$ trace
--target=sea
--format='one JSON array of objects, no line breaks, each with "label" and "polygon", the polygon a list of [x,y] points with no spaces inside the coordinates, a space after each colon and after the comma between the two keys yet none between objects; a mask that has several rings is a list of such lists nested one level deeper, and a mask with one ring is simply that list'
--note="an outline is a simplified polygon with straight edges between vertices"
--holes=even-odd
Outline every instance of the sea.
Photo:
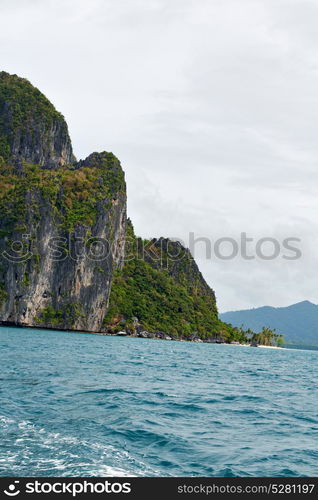
[{"label": "sea", "polygon": [[0,476],[145,476],[149,477],[166,476],[265,476],[284,477],[317,475],[318,451],[318,350],[266,349],[249,347],[117,337],[58,331],[0,327],[1,380],[0,413]]}]

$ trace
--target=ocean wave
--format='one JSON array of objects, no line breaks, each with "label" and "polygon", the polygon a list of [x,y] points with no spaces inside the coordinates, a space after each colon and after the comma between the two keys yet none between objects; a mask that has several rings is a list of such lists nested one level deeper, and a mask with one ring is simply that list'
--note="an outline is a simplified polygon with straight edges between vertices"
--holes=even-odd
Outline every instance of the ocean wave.
[{"label": "ocean wave", "polygon": [[[157,470],[148,467],[145,463],[132,457],[127,451],[116,448],[110,444],[106,445],[96,442],[92,442],[72,436],[65,435],[60,432],[49,432],[29,421],[17,421],[7,416],[0,416],[0,435],[9,431],[8,438],[2,435],[2,443],[6,455],[0,455],[0,475],[14,474],[19,471],[19,476],[31,468],[35,472],[31,475],[36,475],[42,471],[46,471],[46,475],[58,474],[62,476],[72,475],[76,470],[78,474],[92,476],[133,476],[154,475],[158,474]],[[8,451],[7,441],[11,443]],[[83,461],[84,456],[87,460]]]},{"label": "ocean wave", "polygon": [[[2,372],[0,429],[0,475],[31,476],[98,476],[103,475],[142,476],[274,476],[285,475],[312,476],[316,474],[317,452],[314,448],[318,430],[318,404],[314,389],[318,382],[318,357],[309,351],[284,351],[283,355],[255,350],[214,347],[204,344],[142,342],[126,338],[98,337],[98,344],[87,337],[79,350],[74,347],[75,334],[27,330],[27,343],[24,329],[0,329],[0,352]],[[4,353],[2,345],[9,346]]]}]

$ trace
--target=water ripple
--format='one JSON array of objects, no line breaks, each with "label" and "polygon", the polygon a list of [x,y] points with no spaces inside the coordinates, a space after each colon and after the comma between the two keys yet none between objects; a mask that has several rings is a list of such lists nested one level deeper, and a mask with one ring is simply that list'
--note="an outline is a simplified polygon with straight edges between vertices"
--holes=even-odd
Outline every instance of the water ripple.
[{"label": "water ripple", "polygon": [[166,342],[9,328],[0,328],[1,377],[0,454],[0,475],[27,476],[105,476],[109,475],[160,476],[315,476],[318,454],[315,444],[318,432],[318,401],[316,390],[318,379],[318,351],[247,349],[231,346]]}]

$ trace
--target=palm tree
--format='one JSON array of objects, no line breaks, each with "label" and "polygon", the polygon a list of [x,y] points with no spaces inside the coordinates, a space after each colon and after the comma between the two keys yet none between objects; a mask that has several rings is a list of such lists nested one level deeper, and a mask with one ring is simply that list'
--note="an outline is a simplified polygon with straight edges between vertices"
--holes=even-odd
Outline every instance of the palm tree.
[{"label": "palm tree", "polygon": [[284,339],[283,335],[277,334],[275,333],[276,329],[271,329],[268,327],[263,327],[261,332],[257,334],[258,333],[253,333],[251,340],[256,342],[262,345],[268,346],[272,346],[276,345],[276,346],[284,344]]}]

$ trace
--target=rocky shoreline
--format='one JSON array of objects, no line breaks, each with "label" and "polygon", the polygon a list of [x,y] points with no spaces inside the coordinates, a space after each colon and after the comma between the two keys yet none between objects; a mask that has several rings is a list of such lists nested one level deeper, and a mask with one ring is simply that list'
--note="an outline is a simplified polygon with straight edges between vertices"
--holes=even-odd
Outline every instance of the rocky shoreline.
[{"label": "rocky shoreline", "polygon": [[195,335],[190,335],[189,337],[177,336],[179,337],[169,334],[164,333],[166,332],[149,332],[144,330],[137,333],[128,333],[125,331],[120,331],[115,333],[105,332],[99,332],[98,334],[111,336],[126,337],[136,338],[151,339],[165,340],[172,341],[183,341],[203,343],[208,343],[225,344],[226,342],[220,339],[213,338],[203,339]]},{"label": "rocky shoreline", "polygon": [[[85,332],[88,333],[94,333],[98,335],[101,335],[117,337],[140,338],[147,339],[163,340],[185,342],[203,343],[223,345],[232,345],[249,347],[253,345],[251,343],[245,344],[234,341],[228,342],[219,338],[212,337],[208,338],[202,338],[195,335],[192,335],[188,337],[182,336],[177,337],[173,335],[162,332],[154,332],[142,331],[138,333],[131,334],[124,331],[114,333],[106,332]],[[267,347],[259,345],[258,347]]]},{"label": "rocky shoreline", "polygon": [[76,330],[65,329],[56,327],[32,326],[24,324],[15,324],[8,322],[4,322],[0,322],[0,327],[18,328],[22,328],[40,330],[49,330],[62,331],[72,333],[89,334],[107,336],[149,339],[173,341],[185,342],[204,343],[212,344],[251,347],[256,347],[278,349],[284,349],[284,347],[260,345],[260,344],[256,345],[252,343],[242,343],[235,341],[227,342],[219,337],[202,338],[194,334],[190,335],[189,337],[183,336],[177,336],[160,331],[158,332],[149,332],[145,330],[142,330],[131,333],[123,330],[118,332],[108,332],[102,331],[98,332],[94,331]]},{"label": "rocky shoreline", "polygon": [[191,335],[190,337],[178,337],[161,332],[152,332],[142,331],[138,333],[130,334],[125,331],[121,331],[116,333],[102,332],[98,332],[95,334],[101,335],[136,338],[150,339],[167,340],[174,341],[203,343],[229,345],[235,346],[252,347],[256,347],[274,349],[285,349],[285,347],[277,346],[269,346],[260,344],[256,345],[253,343],[242,343],[235,341],[227,342],[221,339],[212,337],[213,338],[205,338],[203,339],[195,335]]},{"label": "rocky shoreline", "polygon": [[40,330],[51,330],[62,331],[72,333],[77,333],[98,335],[118,337],[141,338],[148,339],[152,339],[176,341],[184,341],[202,343],[225,344],[230,344],[221,339],[217,338],[213,338],[203,339],[195,335],[192,335],[188,337],[170,335],[163,332],[149,332],[145,330],[142,330],[138,332],[130,333],[123,331],[116,332],[96,331],[92,331],[81,329],[82,330],[72,329],[74,330],[61,328],[54,326],[49,327],[43,326],[34,326],[26,324],[16,324],[12,322],[0,321],[0,327],[18,328],[22,328]]}]

